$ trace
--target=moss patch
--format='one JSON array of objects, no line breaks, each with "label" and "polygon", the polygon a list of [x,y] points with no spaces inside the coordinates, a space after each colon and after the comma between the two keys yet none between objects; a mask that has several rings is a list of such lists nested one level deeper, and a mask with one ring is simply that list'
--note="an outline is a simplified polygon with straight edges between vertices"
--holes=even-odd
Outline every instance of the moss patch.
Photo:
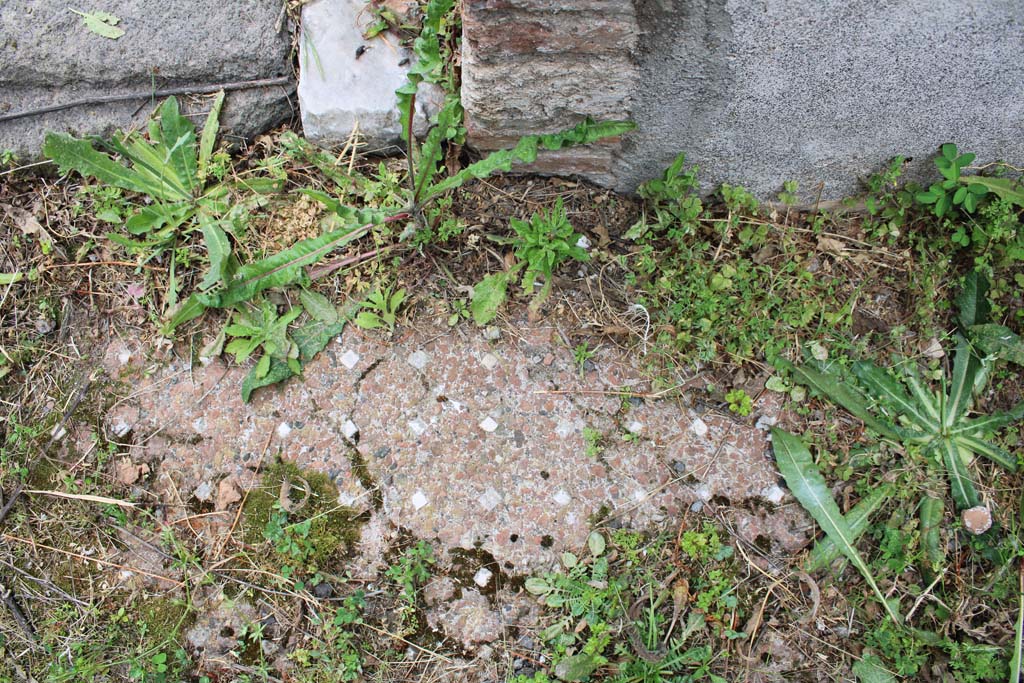
[{"label": "moss patch", "polygon": [[243,508],[243,533],[246,544],[257,546],[267,542],[265,532],[274,512],[280,509],[279,500],[283,483],[286,479],[290,482],[292,490],[291,500],[296,504],[303,494],[302,481],[309,485],[309,495],[304,505],[287,516],[290,523],[310,522],[308,538],[314,548],[310,560],[317,568],[326,568],[338,563],[354,548],[360,537],[360,527],[363,520],[355,510],[339,504],[337,487],[325,473],[302,469],[292,463],[278,460],[264,471],[261,484],[250,492]]}]

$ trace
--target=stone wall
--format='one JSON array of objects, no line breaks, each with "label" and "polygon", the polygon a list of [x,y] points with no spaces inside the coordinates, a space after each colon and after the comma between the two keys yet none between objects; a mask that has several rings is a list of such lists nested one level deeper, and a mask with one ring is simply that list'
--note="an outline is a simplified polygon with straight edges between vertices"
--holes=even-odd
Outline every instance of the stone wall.
[{"label": "stone wall", "polygon": [[614,146],[565,154],[545,162],[544,171],[581,174],[624,191],[661,172],[680,151],[699,166],[707,190],[724,182],[744,185],[762,196],[772,196],[786,179],[798,180],[806,196],[838,197],[858,189],[857,179],[878,169],[897,153],[913,157],[909,173],[921,173],[940,143],[952,141],[986,159],[1024,160],[1024,3],[1019,0],[827,0],[583,0],[572,4],[550,0],[465,0],[463,94],[472,142],[487,150],[527,132],[555,131],[585,116],[633,118],[639,128]]}]

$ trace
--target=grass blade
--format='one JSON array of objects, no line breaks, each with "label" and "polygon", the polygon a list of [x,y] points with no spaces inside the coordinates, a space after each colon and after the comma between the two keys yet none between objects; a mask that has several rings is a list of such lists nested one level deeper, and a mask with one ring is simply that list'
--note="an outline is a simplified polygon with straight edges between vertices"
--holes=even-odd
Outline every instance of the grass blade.
[{"label": "grass blade", "polygon": [[852,564],[858,569],[894,622],[900,625],[901,619],[879,589],[870,569],[853,544],[854,535],[839,509],[807,448],[799,438],[781,429],[772,428],[772,442],[777,464],[792,493]]},{"label": "grass blade", "polygon": [[936,447],[949,475],[952,495],[958,510],[971,508],[979,505],[980,499],[973,482],[970,478],[968,469],[961,455],[960,449],[952,439],[941,439],[936,442]]},{"label": "grass blade", "polygon": [[[855,542],[868,527],[871,515],[890,497],[893,491],[893,484],[885,484],[874,489],[857,503],[844,517],[851,532],[851,541]],[[808,572],[813,572],[830,566],[842,553],[832,538],[826,536],[816,543],[804,563],[804,569]]]},{"label": "grass blade", "polygon": [[861,394],[843,382],[836,374],[819,372],[805,365],[796,366],[779,358],[776,362],[778,369],[788,369],[798,381],[810,387],[820,394],[827,397],[861,420],[869,427],[881,435],[898,441],[914,439],[916,435],[909,436],[890,422],[878,418],[870,412],[867,402]]}]

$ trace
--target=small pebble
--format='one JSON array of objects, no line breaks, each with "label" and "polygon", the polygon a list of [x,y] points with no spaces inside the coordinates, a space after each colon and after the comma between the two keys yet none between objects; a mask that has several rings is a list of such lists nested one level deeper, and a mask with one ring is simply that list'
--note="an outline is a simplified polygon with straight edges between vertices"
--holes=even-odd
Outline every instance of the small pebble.
[{"label": "small pebble", "polygon": [[419,510],[426,506],[429,502],[427,498],[421,491],[418,491],[412,496],[411,501],[413,506],[415,510]]},{"label": "small pebble", "polygon": [[779,505],[782,501],[785,495],[785,491],[777,485],[773,485],[764,489],[760,492],[760,496],[769,502],[775,505]]},{"label": "small pebble", "polygon": [[479,423],[479,427],[485,432],[490,433],[494,432],[498,427],[498,423],[494,419],[488,416]]},{"label": "small pebble", "polygon": [[340,359],[341,363],[349,370],[353,369],[358,363],[360,359],[360,355],[354,351],[350,350],[346,350]]},{"label": "small pebble", "polygon": [[212,483],[208,481],[204,481],[194,490],[193,494],[196,499],[202,502],[208,502],[212,499],[213,493],[213,488]]},{"label": "small pebble", "polygon": [[493,370],[500,362],[498,357],[491,353],[486,353],[480,360],[481,365],[488,370]]},{"label": "small pebble", "polygon": [[342,427],[342,432],[343,436],[347,439],[351,439],[359,433],[359,429],[351,419],[345,421]]},{"label": "small pebble", "polygon": [[771,427],[775,425],[777,421],[777,417],[766,415],[761,415],[758,419],[755,425],[755,428],[762,431],[769,431]]},{"label": "small pebble", "polygon": [[696,418],[690,426],[691,430],[699,437],[704,437],[708,433],[709,429],[706,423],[700,418]]},{"label": "small pebble", "polygon": [[992,525],[992,515],[986,506],[976,506],[962,512],[962,521],[966,529],[971,533],[975,535],[980,535],[990,529]]},{"label": "small pebble", "polygon": [[501,334],[500,329],[496,326],[489,326],[484,329],[483,334],[484,339],[490,341],[495,341],[499,339]]},{"label": "small pebble", "polygon": [[630,433],[637,434],[642,432],[644,425],[640,421],[634,420],[627,425],[627,429]]},{"label": "small pebble", "polygon": [[423,351],[417,351],[407,356],[407,361],[410,365],[419,370],[423,370],[427,365],[429,361],[429,355]]},{"label": "small pebble", "polygon": [[288,437],[292,430],[290,426],[287,422],[282,422],[277,428],[276,432],[279,438],[283,439]]},{"label": "small pebble", "polygon": [[563,490],[559,490],[555,495],[553,499],[559,505],[563,507],[567,505],[571,502],[571,497],[567,492]]},{"label": "small pebble", "polygon": [[481,567],[476,573],[473,578],[473,580],[479,587],[484,588],[487,586],[493,576],[492,572],[486,568]]}]

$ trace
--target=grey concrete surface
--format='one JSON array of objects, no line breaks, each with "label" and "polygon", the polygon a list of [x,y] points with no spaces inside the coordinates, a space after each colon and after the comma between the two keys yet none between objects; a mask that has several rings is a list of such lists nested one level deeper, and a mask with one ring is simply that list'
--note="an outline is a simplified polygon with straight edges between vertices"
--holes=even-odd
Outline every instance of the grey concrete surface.
[{"label": "grey concrete surface", "polygon": [[[570,154],[555,172],[576,172],[624,191],[661,172],[680,151],[699,167],[707,191],[724,182],[743,185],[763,197],[774,197],[786,180],[799,180],[804,198],[838,198],[858,190],[858,179],[880,169],[895,155],[912,157],[909,175],[934,174],[930,160],[941,143],[952,142],[977,153],[979,160],[1024,160],[1024,4],[1018,0],[827,0],[633,0],[639,41],[624,31],[618,48],[636,67],[632,91],[621,100],[639,129],[627,136],[604,170],[578,166]],[[557,129],[565,123],[550,117],[547,104],[561,92],[577,92],[580,79],[586,79],[591,95],[572,99],[576,117],[605,114],[609,87],[621,73],[593,74],[593,56],[574,48],[575,62],[561,64],[561,78],[532,80],[528,76],[565,55],[555,55],[517,34],[543,30],[548,45],[571,44],[580,24],[605,17],[609,9],[597,0],[575,4],[571,19],[549,0],[467,0],[467,13],[501,17],[506,31],[485,30],[478,21],[465,23],[465,42],[473,47],[469,70],[499,62],[507,73],[487,82],[495,97],[476,92],[466,98],[468,119],[482,121],[477,139],[485,149],[504,134]],[[515,84],[515,98],[501,96],[501,83]],[[599,47],[603,54],[612,47],[613,37],[605,34]],[[472,89],[480,80],[470,73],[463,80]]]},{"label": "grey concrete surface", "polygon": [[[198,86],[290,76],[290,37],[278,0],[194,0],[188,1],[124,0],[70,3],[71,7],[84,12],[102,10],[118,16],[125,35],[115,40],[95,35],[62,0],[8,0],[0,3],[0,116],[101,96],[148,92],[182,86]],[[47,129],[81,135],[110,135],[114,130],[141,126],[156,104],[143,99],[117,103],[80,106],[53,113],[0,122],[0,150],[12,150],[28,160],[38,154]],[[221,117],[223,134],[232,137],[251,137],[291,116],[293,84],[229,92]],[[186,111],[203,114],[205,100],[179,97]]]}]

